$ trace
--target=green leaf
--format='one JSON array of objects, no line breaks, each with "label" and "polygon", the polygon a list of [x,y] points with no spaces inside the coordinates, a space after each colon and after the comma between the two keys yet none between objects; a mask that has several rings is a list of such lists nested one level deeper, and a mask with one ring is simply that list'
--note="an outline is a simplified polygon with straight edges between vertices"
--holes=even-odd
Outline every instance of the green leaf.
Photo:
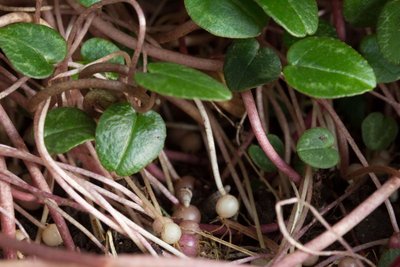
[{"label": "green leaf", "polygon": [[101,1],[102,0],[77,0],[77,2],[78,2],[82,5],[86,7],[89,7],[94,4]]},{"label": "green leaf", "polygon": [[393,262],[395,261],[398,256],[400,256],[400,249],[386,249],[382,254],[379,260],[377,267],[390,267]]},{"label": "green leaf", "polygon": [[192,99],[196,98],[201,100],[220,101],[232,99],[232,93],[222,84],[202,72],[189,68],[185,66],[173,63],[150,63],[148,66],[148,73],[135,73],[135,79],[138,84],[152,91],[159,93],[159,94],[181,98]]},{"label": "green leaf", "polygon": [[[328,22],[320,18],[317,31],[311,36],[320,37],[326,37],[337,38],[337,33],[334,27]],[[285,32],[283,36],[283,43],[284,43],[286,47],[290,47],[292,45],[296,42],[304,38],[301,38],[295,37],[291,35],[286,31]]]},{"label": "green leaf", "polygon": [[189,15],[194,22],[202,28],[216,36],[232,38],[248,38],[258,36],[266,24],[267,24],[268,18],[262,10],[253,1],[249,0],[185,0],[185,6]]},{"label": "green leaf", "polygon": [[360,51],[367,60],[373,69],[378,83],[389,83],[400,79],[400,66],[392,63],[388,61],[383,57],[382,53],[379,48],[375,34],[371,36],[368,36],[363,39],[360,47]]},{"label": "green leaf", "polygon": [[361,128],[362,132],[362,138],[365,144],[369,149],[374,150],[383,150],[388,148],[390,144],[394,141],[397,135],[398,131],[398,126],[396,121],[391,117],[387,117],[379,112],[375,112],[370,114],[363,120]]},{"label": "green leaf", "polygon": [[[87,62],[87,63],[92,62],[108,55],[114,52],[120,51],[120,48],[113,43],[107,40],[100,38],[95,37],[88,40],[84,42],[81,49],[81,53],[83,60]],[[124,64],[124,58],[121,56],[117,56],[107,61],[111,63]],[[118,79],[118,74],[109,72],[105,73],[106,77],[114,80]]]},{"label": "green leaf", "polygon": [[400,35],[399,31],[400,23],[400,0],[394,0],[387,3],[382,10],[379,17],[377,27],[377,35],[378,43],[383,54],[386,59],[391,62],[396,64],[400,64],[400,52],[399,54],[400,46]]},{"label": "green leaf", "polygon": [[343,5],[343,14],[345,19],[350,23],[355,26],[360,26],[364,27],[369,26],[375,26],[380,12],[383,6],[388,0],[344,0]]},{"label": "green leaf", "polygon": [[[274,172],[278,169],[276,167],[266,155],[260,146],[256,145],[251,145],[248,149],[248,151],[249,155],[252,160],[258,167],[264,171],[269,172]],[[284,151],[284,146],[282,142],[278,136],[272,134],[268,134],[267,137],[271,144],[279,155],[283,157]]]},{"label": "green leaf", "polygon": [[254,39],[235,40],[228,50],[225,58],[224,69],[224,74],[228,88],[232,91],[243,91],[272,81],[278,79],[281,71],[281,64],[278,55],[271,49],[267,47],[260,48],[259,43]]},{"label": "green leaf", "polygon": [[294,36],[298,37],[302,37],[313,34],[316,32],[318,25],[318,9],[317,4],[315,0],[295,0],[297,1],[289,0],[255,0],[271,18],[273,18],[275,22],[282,26],[284,29]]},{"label": "green leaf", "polygon": [[311,128],[313,129],[306,130],[299,139],[297,145],[296,149],[299,156],[302,161],[311,166],[317,168],[325,169],[330,168],[334,166],[338,163],[339,159],[339,155],[337,151],[334,147],[334,137],[330,131],[324,128]]},{"label": "green leaf", "polygon": [[299,41],[290,48],[287,55],[289,65],[284,68],[284,73],[286,80],[290,86],[303,93],[312,97],[321,98],[335,98],[344,97],[361,94],[371,90],[376,86],[375,76],[373,70],[365,59],[353,49],[344,43],[336,39],[324,37],[310,37]]},{"label": "green leaf", "polygon": [[[85,61],[90,62],[94,61],[110,54],[114,52],[120,51],[119,47],[117,46],[113,43],[107,40],[100,38],[95,37],[95,38],[88,39],[88,40],[84,42],[81,49],[81,53],[82,57]],[[124,64],[124,58],[121,56],[117,56],[119,57],[112,58],[112,59],[108,61],[112,63]]]},{"label": "green leaf", "polygon": [[54,109],[48,112],[45,122],[44,131],[44,139],[47,150],[52,154],[59,154],[64,153],[77,146],[87,141],[94,140],[96,124],[93,119],[80,109],[68,107],[63,107]]},{"label": "green leaf", "polygon": [[49,77],[53,73],[54,67],[53,65],[60,62],[65,58],[67,51],[66,43],[62,36],[56,31],[46,26],[32,23],[16,23],[0,28],[0,47],[8,58],[15,69],[25,75],[34,78],[40,79]]},{"label": "green leaf", "polygon": [[152,110],[145,113],[138,113],[127,103],[119,103],[111,106],[103,113],[99,120],[98,126],[96,130],[96,151],[103,166],[110,171],[114,171],[121,176],[127,176],[138,172],[156,158],[163,147],[166,136],[166,127],[164,122],[160,115]]}]

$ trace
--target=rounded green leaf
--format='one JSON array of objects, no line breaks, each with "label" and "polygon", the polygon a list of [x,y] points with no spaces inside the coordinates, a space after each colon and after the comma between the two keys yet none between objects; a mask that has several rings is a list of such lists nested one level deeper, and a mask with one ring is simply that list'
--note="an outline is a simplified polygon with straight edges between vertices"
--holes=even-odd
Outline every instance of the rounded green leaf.
[{"label": "rounded green leaf", "polygon": [[102,0],[77,0],[80,4],[86,7],[89,7],[94,4],[101,1]]},{"label": "rounded green leaf", "polygon": [[152,110],[145,113],[138,113],[127,103],[119,103],[111,106],[104,112],[100,118],[96,132],[96,151],[103,166],[110,171],[114,171],[121,176],[127,176],[138,172],[156,158],[163,147],[166,136],[166,127],[164,122],[160,115]]},{"label": "rounded green leaf", "polygon": [[330,168],[336,165],[339,160],[339,156],[338,152],[334,147],[334,137],[330,131],[324,128],[311,128],[313,129],[306,130],[298,140],[296,148],[298,155],[302,161],[311,166],[317,168],[325,169]]},{"label": "rounded green leaf", "polygon": [[[256,145],[253,145],[249,146],[248,151],[250,157],[255,164],[261,169],[266,172],[274,172],[278,169],[276,167],[266,155],[260,146]],[[281,156],[283,156],[284,152],[284,146],[282,142],[278,136],[272,134],[268,134],[267,137],[271,144],[274,148],[277,153]]]},{"label": "rounded green leaf", "polygon": [[264,26],[267,24],[268,18],[262,10],[253,1],[247,0],[185,0],[185,6],[189,15],[194,22],[202,28],[216,36],[232,38],[248,38],[258,36],[261,32]]},{"label": "rounded green leaf", "polygon": [[362,27],[371,26],[375,26],[377,20],[380,12],[382,8],[387,1],[388,0],[344,0],[343,5],[343,14],[345,19],[350,23],[356,26],[364,26]]},{"label": "rounded green leaf", "polygon": [[396,121],[391,117],[387,117],[379,112],[375,112],[370,114],[363,120],[361,128],[362,132],[362,138],[365,144],[369,149],[374,150],[383,150],[388,148],[390,144],[394,141],[397,135],[398,131],[398,126]]},{"label": "rounded green leaf", "polygon": [[66,55],[67,50],[66,43],[62,36],[56,31],[46,26],[32,23],[16,23],[0,28],[0,47],[16,70],[29,77],[40,79],[48,77],[53,73],[54,67],[53,65],[63,60]]},{"label": "rounded green leaf", "polygon": [[281,64],[278,55],[271,49],[267,47],[260,48],[259,43],[254,39],[235,40],[229,48],[226,55],[224,65],[224,75],[228,88],[232,91],[243,91],[272,81],[278,79],[281,71]]},{"label": "rounded green leaf", "polygon": [[163,95],[189,99],[195,99],[215,101],[220,101],[232,99],[232,94],[225,86],[209,76],[197,70],[189,68],[185,66],[173,63],[150,63],[148,66],[148,73],[135,73],[135,81],[140,85],[150,90]]},{"label": "rounded green leaf", "polygon": [[[88,39],[88,40],[84,42],[81,49],[81,53],[82,57],[85,61],[90,62],[94,61],[110,54],[114,52],[120,51],[119,47],[117,46],[113,43],[107,40],[100,38],[95,37],[95,38]],[[112,63],[124,64],[124,58],[121,56],[117,56],[119,57],[112,58],[112,59],[108,61]]]},{"label": "rounded green leaf", "polygon": [[284,29],[294,36],[298,37],[302,37],[313,34],[316,32],[318,25],[318,9],[317,4],[315,0],[295,0],[297,1],[289,0],[255,0],[271,18],[273,18],[275,22],[282,26]]},{"label": "rounded green leaf", "polygon": [[299,41],[292,45],[288,52],[287,57],[289,65],[284,68],[284,73],[286,80],[290,86],[303,93],[312,97],[321,98],[337,98],[361,94],[371,90],[376,86],[375,76],[373,70],[365,59],[353,49],[344,43],[336,39],[325,37],[310,37]]},{"label": "rounded green leaf", "polygon": [[48,112],[45,122],[44,131],[44,139],[47,150],[52,154],[59,154],[64,153],[77,146],[87,141],[94,140],[96,124],[93,119],[80,109],[68,107],[63,107],[54,109]]},{"label": "rounded green leaf", "polygon": [[382,53],[387,60],[396,64],[400,64],[400,52],[399,54],[400,46],[400,35],[399,31],[400,25],[400,0],[394,0],[387,3],[382,10],[380,14],[378,19],[377,30],[377,35],[378,43],[381,49]]},{"label": "rounded green leaf", "polygon": [[[114,52],[120,51],[119,47],[113,43],[107,40],[100,38],[94,37],[84,42],[81,49],[81,53],[83,60],[87,62],[91,62],[106,56]],[[124,64],[124,58],[120,55],[109,60],[110,63]],[[106,77],[114,80],[118,79],[118,74],[114,73],[105,73]]]},{"label": "rounded green leaf", "polygon": [[360,47],[360,51],[367,60],[373,69],[378,83],[389,83],[400,79],[400,64],[398,65],[392,63],[388,61],[383,57],[382,53],[379,48],[375,34],[371,36],[368,36],[363,39]]},{"label": "rounded green leaf", "polygon": [[391,248],[393,249],[386,249],[382,254],[377,265],[377,267],[387,267],[392,266],[392,265],[396,259],[396,258],[400,256],[400,249],[396,248],[396,249]]}]

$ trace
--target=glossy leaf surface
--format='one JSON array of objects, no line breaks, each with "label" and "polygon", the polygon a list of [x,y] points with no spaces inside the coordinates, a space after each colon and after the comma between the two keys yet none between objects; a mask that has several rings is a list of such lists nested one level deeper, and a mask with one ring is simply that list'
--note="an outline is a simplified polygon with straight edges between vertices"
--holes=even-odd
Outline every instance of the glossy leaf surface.
[{"label": "glossy leaf surface", "polygon": [[96,124],[93,119],[80,109],[68,107],[63,107],[54,109],[48,112],[45,122],[44,133],[44,139],[47,150],[52,154],[59,154],[64,153],[77,146],[87,141],[94,140]]},{"label": "glossy leaf surface", "polygon": [[377,27],[377,35],[378,43],[382,52],[382,53],[387,60],[396,64],[400,64],[400,52],[399,54],[400,46],[400,34],[399,30],[400,26],[400,0],[394,0],[387,3],[382,10],[379,16]]},{"label": "glossy leaf surface", "polygon": [[135,79],[138,84],[150,90],[158,93],[164,95],[188,99],[193,99],[195,98],[203,100],[218,101],[227,100],[231,99],[232,95],[228,88],[227,88],[222,84],[204,73],[194,69],[189,68],[185,66],[173,63],[150,63],[148,66],[148,73],[136,73]]},{"label": "glossy leaf surface", "polygon": [[66,55],[67,50],[65,41],[58,32],[46,26],[32,23],[16,23],[0,28],[0,47],[16,70],[27,76],[34,78],[41,79],[49,77],[53,72],[54,68],[54,64],[58,63],[63,60]]},{"label": "glossy leaf surface", "polygon": [[272,81],[278,79],[281,71],[281,64],[278,55],[271,49],[267,47],[260,48],[259,43],[254,39],[236,40],[229,48],[226,55],[224,66],[224,74],[228,88],[232,91],[243,91]]},{"label": "glossy leaf surface", "polygon": [[298,155],[302,161],[311,166],[317,168],[325,169],[330,168],[336,165],[339,160],[339,156],[338,152],[334,147],[334,137],[330,131],[324,128],[311,128],[313,129],[306,130],[299,139],[296,148]]},{"label": "glossy leaf surface", "polygon": [[289,0],[255,0],[272,19],[281,26],[292,35],[298,37],[302,37],[313,34],[316,32],[318,25],[318,11],[317,4],[315,0],[295,0],[297,1]]},{"label": "glossy leaf surface", "polygon": [[[249,146],[248,151],[249,155],[252,160],[258,167],[264,171],[269,172],[275,172],[277,169],[273,163],[271,161],[266,155],[260,146],[256,145],[253,145]],[[277,153],[281,156],[283,156],[284,152],[284,146],[282,142],[278,136],[272,134],[268,134],[267,137],[271,144],[274,148]]]},{"label": "glossy leaf surface", "polygon": [[299,41],[292,45],[288,52],[287,57],[289,65],[284,68],[284,73],[286,80],[290,86],[303,93],[312,97],[321,98],[336,98],[350,96],[364,93],[374,88],[376,84],[375,76],[373,70],[365,59],[353,49],[344,43],[336,39],[325,37],[310,37]]},{"label": "glossy leaf surface", "polygon": [[[119,47],[117,46],[113,43],[107,40],[100,38],[95,37],[88,40],[83,43],[81,50],[81,54],[84,60],[88,62],[91,62],[117,51],[120,51]],[[114,63],[124,64],[124,60],[122,56],[117,56],[119,57],[112,58],[112,59],[108,61]]]},{"label": "glossy leaf surface", "polygon": [[114,171],[121,176],[125,176],[133,174],[139,171],[147,165],[157,157],[163,147],[166,136],[166,129],[164,121],[159,114],[153,111],[149,111],[145,113],[137,113],[128,103],[119,103],[111,106],[104,112],[100,118],[96,132],[96,151],[103,166],[110,171]]},{"label": "glossy leaf surface", "polygon": [[394,64],[385,59],[382,54],[378,45],[377,41],[376,36],[368,36],[363,39],[360,47],[360,51],[367,60],[373,69],[378,83],[389,83],[400,79],[400,64]]},{"label": "glossy leaf surface", "polygon": [[232,38],[248,38],[258,36],[261,32],[264,26],[267,24],[268,18],[262,10],[257,4],[250,0],[185,0],[185,6],[189,15],[194,22],[202,28],[216,36]]}]

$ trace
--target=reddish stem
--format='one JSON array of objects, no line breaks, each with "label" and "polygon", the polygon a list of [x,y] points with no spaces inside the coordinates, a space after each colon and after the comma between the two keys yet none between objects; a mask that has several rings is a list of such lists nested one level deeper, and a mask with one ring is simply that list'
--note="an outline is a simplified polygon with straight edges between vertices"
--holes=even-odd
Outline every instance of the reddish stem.
[{"label": "reddish stem", "polygon": [[[223,66],[223,62],[219,60],[214,60],[202,58],[186,55],[172,51],[150,45],[146,43],[143,46],[143,51],[150,56],[159,59],[163,61],[172,62],[200,69],[214,71],[221,71]],[[92,25],[98,30],[110,38],[127,47],[132,49],[136,49],[137,45],[137,40],[128,34],[121,31],[114,27],[109,23],[105,21],[98,17],[96,17],[93,21]],[[85,12],[85,8],[81,6],[74,0],[67,0],[68,4],[79,13]]]},{"label": "reddish stem", "polygon": [[91,266],[96,267],[105,265],[103,262],[104,258],[97,257],[85,254],[57,249],[46,247],[45,246],[33,243],[29,243],[24,241],[18,241],[13,238],[8,237],[3,234],[0,234],[0,247],[7,248],[11,248],[20,251],[25,254],[38,256],[38,257],[52,261],[57,262],[57,264],[64,262],[81,264],[87,266]]},{"label": "reddish stem", "polygon": [[159,180],[162,182],[164,182],[166,179],[163,172],[162,171],[156,164],[152,163],[149,163],[151,164],[147,165],[146,170]]},{"label": "reddish stem", "polygon": [[340,40],[345,41],[346,37],[346,32],[344,20],[342,12],[342,4],[340,0],[332,0],[332,9],[333,19],[337,34]]},{"label": "reddish stem", "polygon": [[[332,227],[332,231],[326,231],[315,238],[306,244],[305,247],[312,250],[319,251],[323,250],[337,240],[337,235],[342,236],[345,234],[363,220],[385,201],[388,197],[400,187],[400,179],[396,177],[392,177],[368,198],[357,207],[344,218],[337,223]],[[288,255],[280,261],[271,266],[295,266],[301,263],[309,257],[309,254],[300,250],[296,250],[295,252]]]},{"label": "reddish stem", "polygon": [[[23,140],[19,134],[12,121],[11,121],[3,107],[0,104],[0,121],[3,126],[5,131],[13,144],[19,149],[27,152],[29,151]],[[75,246],[67,225],[63,217],[53,208],[49,207],[49,211],[53,219],[56,224],[63,239],[65,246],[70,250],[74,250]],[[49,193],[51,192],[49,187],[38,166],[33,163],[28,161],[24,161],[25,164],[35,184],[40,189]]]},{"label": "reddish stem", "polygon": [[259,116],[251,90],[245,92],[241,93],[246,110],[248,114],[249,120],[255,136],[259,143],[261,147],[270,160],[274,163],[279,170],[289,177],[290,180],[296,183],[299,183],[302,177],[284,161],[275,150],[269,141],[263,129]]},{"label": "reddish stem", "polygon": [[[2,181],[0,183],[0,206],[7,212],[8,216],[2,213],[0,214],[1,226],[2,233],[10,237],[14,237],[15,235],[14,209],[13,204],[13,199],[11,191],[11,188],[9,184]],[[4,257],[7,259],[16,259],[16,252],[13,250],[5,247],[4,252]],[[3,169],[7,168],[4,158],[0,156],[0,168]]]}]

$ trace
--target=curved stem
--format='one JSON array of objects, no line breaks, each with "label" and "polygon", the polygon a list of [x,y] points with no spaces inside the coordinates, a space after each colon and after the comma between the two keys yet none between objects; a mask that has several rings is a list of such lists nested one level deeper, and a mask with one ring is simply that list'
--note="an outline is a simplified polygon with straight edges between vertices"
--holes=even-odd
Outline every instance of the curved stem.
[{"label": "curved stem", "polygon": [[214,139],[212,131],[211,124],[206,111],[201,101],[197,99],[193,100],[196,104],[202,117],[204,125],[208,143],[208,147],[212,169],[216,185],[218,190],[221,194],[223,196],[227,194],[222,183],[222,181],[219,170],[216,153]]},{"label": "curved stem", "polygon": [[[145,94],[143,90],[127,84],[117,81],[90,78],[88,79],[84,79],[68,81],[55,84],[50,86],[39,92],[31,98],[29,103],[28,110],[32,112],[36,110],[38,105],[50,97],[57,95],[65,91],[76,89],[83,89],[96,88],[105,89],[123,92],[127,93],[131,95],[140,99],[144,103],[142,106],[146,107],[149,102],[149,95]],[[135,109],[140,108],[135,106]]]},{"label": "curved stem", "polygon": [[252,127],[254,133],[261,147],[265,153],[276,166],[279,170],[289,177],[289,179],[296,183],[299,183],[302,177],[293,169],[280,157],[271,144],[268,139],[263,129],[253,97],[251,91],[247,91],[242,93],[241,93],[245,107],[249,117],[250,123]]},{"label": "curved stem", "polygon": [[[317,100],[325,109],[330,115],[334,121],[339,131],[346,137],[347,141],[352,148],[358,158],[363,166],[366,167],[369,165],[366,159],[358,147],[356,143],[335,111],[331,105],[325,100]],[[399,228],[393,207],[390,201],[388,199],[384,201],[393,227],[394,232],[400,232]],[[381,184],[378,178],[375,174],[371,173],[370,175],[371,179],[377,188],[380,188]]]},{"label": "curved stem", "polygon": [[[332,227],[332,231],[326,231],[303,246],[311,250],[318,251],[322,250],[336,241],[337,235],[342,236],[354,227],[370,214],[378,207],[394,192],[400,187],[400,179],[397,177],[392,177],[383,185],[369,197],[345,217],[333,226]],[[309,255],[308,253],[298,250],[288,255],[280,261],[274,264],[273,266],[294,266],[297,264],[301,264]]]},{"label": "curved stem", "polygon": [[[29,151],[26,145],[16,129],[12,121],[11,121],[3,107],[0,104],[0,120],[7,134],[14,145],[16,147],[24,151]],[[66,223],[63,217],[54,210],[55,209],[50,208],[49,210],[51,215],[59,230],[61,236],[62,236],[64,243],[69,250],[74,250],[75,246],[73,240]],[[42,190],[50,193],[51,191],[45,179],[38,166],[33,163],[28,161],[24,161],[25,164],[34,182],[38,188]]]},{"label": "curved stem", "polygon": [[[14,237],[16,232],[15,225],[15,217],[13,203],[13,197],[11,187],[9,183],[1,181],[0,184],[0,205],[8,215],[7,217],[4,213],[0,214],[1,227],[2,233],[10,237]],[[16,251],[8,248],[4,250],[4,255],[5,259],[16,259]],[[4,157],[0,157],[0,171],[6,169],[7,167]]]},{"label": "curved stem", "polygon": [[[149,44],[143,44],[143,52],[153,57],[161,60],[166,61],[177,63],[200,69],[214,71],[221,71],[223,66],[223,62],[219,60],[215,60],[200,58],[192,56],[186,55],[154,46]],[[137,45],[136,39],[112,26],[111,24],[105,21],[98,17],[96,17],[93,21],[92,25],[98,30],[102,33],[106,35],[110,38],[131,49],[136,49]],[[74,0],[67,0],[68,4],[79,13],[83,13],[85,9],[81,6]]]},{"label": "curved stem", "polygon": [[120,64],[104,62],[105,63],[98,63],[90,65],[84,68],[79,74],[79,79],[82,79],[89,78],[94,74],[104,72],[115,72],[120,74],[124,76],[128,75],[129,69],[127,66]]}]

